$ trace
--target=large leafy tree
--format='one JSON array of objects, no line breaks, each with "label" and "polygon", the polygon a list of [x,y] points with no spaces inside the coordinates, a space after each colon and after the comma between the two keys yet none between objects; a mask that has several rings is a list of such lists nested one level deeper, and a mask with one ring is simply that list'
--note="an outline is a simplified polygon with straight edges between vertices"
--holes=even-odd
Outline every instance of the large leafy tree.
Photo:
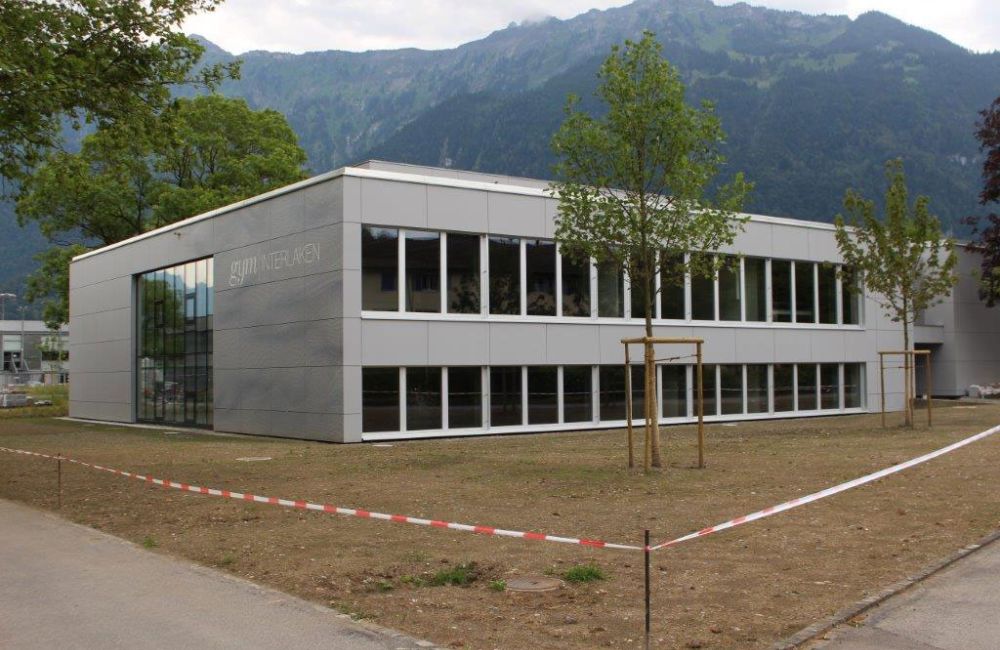
[{"label": "large leafy tree", "polygon": [[252,111],[243,100],[210,95],[180,100],[153,121],[137,126],[126,122],[98,130],[84,139],[79,153],[52,152],[24,182],[16,210],[21,224],[33,221],[56,247],[37,256],[43,266],[28,279],[28,300],[48,298],[43,317],[52,324],[68,321],[67,266],[70,257],[90,247],[107,245],[304,178],[306,157],[284,117],[273,110]]},{"label": "large leafy tree", "polygon": [[[971,248],[981,255],[979,279],[979,297],[990,307],[995,306],[1000,299],[1000,215],[993,211],[984,217],[975,216],[967,218],[965,222],[972,225],[975,238]],[[980,113],[981,119],[977,126],[976,136],[985,155],[982,172],[984,187],[978,198],[982,206],[1000,203],[1000,96],[989,107]]]},{"label": "large leafy tree", "polygon": [[213,10],[222,0],[5,0],[0,3],[0,121],[0,176],[17,180],[27,173],[47,151],[60,143],[62,129],[67,120],[76,128],[89,121],[103,127],[126,119],[134,124],[142,119],[153,119],[171,100],[171,87],[187,83],[215,85],[225,77],[238,75],[238,65],[216,65],[194,71],[204,47],[177,30],[185,18],[194,13]]},{"label": "large leafy tree", "polygon": [[[725,161],[718,149],[725,136],[709,102],[697,108],[685,104],[685,88],[677,70],[662,57],[661,46],[648,31],[639,42],[626,41],[623,48],[616,45],[598,72],[599,84],[596,94],[608,111],[598,118],[578,110],[578,98],[571,96],[566,106],[567,117],[551,142],[557,158],[554,191],[559,201],[556,237],[564,254],[582,262],[594,258],[600,263],[613,263],[629,276],[635,299],[642,299],[646,337],[652,336],[657,266],[666,265],[663,282],[682,282],[685,271],[707,276],[718,271],[718,258],[707,253],[731,244],[742,226],[738,213],[750,188],[741,173],[712,192],[708,189]],[[645,345],[646,430],[651,465],[661,467],[657,406],[652,345]]]},{"label": "large leafy tree", "polygon": [[[910,203],[902,161],[897,159],[886,163],[887,190],[884,201],[884,216],[880,219],[874,202],[849,189],[844,198],[845,216],[838,214],[835,219],[837,243],[846,267],[861,273],[869,292],[891,320],[902,324],[905,351],[912,351],[911,328],[918,314],[941,301],[951,290],[957,281],[955,270],[957,258],[952,241],[943,237],[940,222],[929,210],[929,197],[919,196]],[[907,425],[912,424],[912,369],[908,361],[904,365],[906,393],[905,415]]]}]

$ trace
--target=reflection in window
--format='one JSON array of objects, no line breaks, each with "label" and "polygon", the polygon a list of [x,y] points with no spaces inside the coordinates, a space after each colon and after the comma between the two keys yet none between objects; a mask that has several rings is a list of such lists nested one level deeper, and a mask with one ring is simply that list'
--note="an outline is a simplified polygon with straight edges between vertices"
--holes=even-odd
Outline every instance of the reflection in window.
[{"label": "reflection in window", "polygon": [[687,413],[687,366],[672,364],[662,366],[662,399],[663,417],[685,417]]},{"label": "reflection in window", "polygon": [[645,419],[645,367],[641,365],[631,365],[632,413],[632,418],[633,422],[639,421],[644,423]]},{"label": "reflection in window", "polygon": [[747,364],[746,369],[747,393],[747,413],[768,413],[768,366],[765,364]]},{"label": "reflection in window", "polygon": [[601,421],[613,421],[626,420],[624,366],[599,366],[599,416]]},{"label": "reflection in window", "polygon": [[522,424],[522,383],[521,368],[517,366],[495,366],[490,369],[490,426],[506,426]]},{"label": "reflection in window", "polygon": [[792,265],[790,261],[784,260],[772,260],[771,264],[772,286],[772,318],[774,322],[792,322]]},{"label": "reflection in window", "polygon": [[662,253],[660,261],[660,289],[661,318],[681,320],[685,318],[684,277],[685,279],[684,254],[678,254]]},{"label": "reflection in window", "polygon": [[482,426],[482,376],[480,367],[449,367],[448,372],[448,428],[478,428]]},{"label": "reflection in window", "polygon": [[527,300],[526,309],[528,315],[554,316],[556,312],[555,292],[556,276],[556,242],[543,240],[534,240],[528,239],[526,243],[526,268]]},{"label": "reflection in window", "polygon": [[814,289],[814,264],[806,262],[795,262],[795,269],[796,323],[810,323],[815,322]]},{"label": "reflection in window", "polygon": [[776,364],[773,366],[774,384],[774,408],[775,412],[787,412],[795,410],[794,397],[794,364]]},{"label": "reflection in window", "polygon": [[564,409],[564,422],[588,422],[593,420],[592,401],[592,372],[590,366],[564,366],[563,371]]},{"label": "reflection in window", "polygon": [[624,272],[613,262],[607,261],[597,264],[598,286],[598,316],[603,317],[624,317]]},{"label": "reflection in window", "polygon": [[591,313],[590,288],[590,267],[589,262],[577,262],[566,256],[562,256],[561,260],[562,274],[562,316],[583,317],[589,317]]},{"label": "reflection in window", "polygon": [[860,408],[863,404],[862,395],[863,389],[862,370],[865,366],[859,363],[844,364],[844,384],[845,408]]},{"label": "reflection in window", "polygon": [[520,242],[519,238],[501,237],[489,237],[489,298],[491,314],[506,314],[515,315],[520,314]]},{"label": "reflection in window", "polygon": [[722,415],[733,414],[740,414],[744,412],[743,403],[743,378],[742,365],[720,365],[721,411]]},{"label": "reflection in window", "polygon": [[405,231],[406,286],[405,293],[405,310],[412,312],[440,312],[440,235],[434,232],[414,231]]},{"label": "reflection in window", "polygon": [[142,274],[137,279],[136,363],[137,417],[139,421],[183,424],[188,426],[211,427],[213,420],[213,390],[212,383],[213,361],[213,310],[214,280],[212,259],[204,259]]},{"label": "reflection in window", "polygon": [[821,388],[821,409],[839,409],[839,368],[838,364],[821,364],[820,368]]},{"label": "reflection in window", "polygon": [[449,233],[447,237],[447,255],[448,309],[449,313],[480,313],[480,237],[476,235],[469,235]]},{"label": "reflection in window", "polygon": [[394,229],[365,226],[362,229],[362,308],[366,310],[397,311],[399,307],[397,290],[398,272],[398,231]]},{"label": "reflection in window", "polygon": [[741,321],[741,310],[742,294],[740,286],[740,278],[738,260],[727,256],[726,262],[719,271],[718,275],[719,283],[719,319],[726,321]]},{"label": "reflection in window", "polygon": [[715,285],[713,277],[707,276],[703,276],[699,274],[693,274],[691,278],[691,286],[692,318],[696,320],[715,320]]},{"label": "reflection in window", "polygon": [[371,367],[362,369],[362,432],[400,431],[399,394],[399,368],[379,368]]},{"label": "reflection in window", "polygon": [[746,321],[766,322],[766,261],[762,258],[745,258],[744,263],[744,268],[746,312]]},{"label": "reflection in window", "polygon": [[411,367],[406,369],[406,407],[407,411],[406,424],[407,430],[430,430],[442,428],[442,412],[441,367]]},{"label": "reflection in window", "polygon": [[[716,389],[717,383],[717,366],[714,364],[703,364],[702,368],[703,414],[706,416],[718,414]],[[697,417],[698,402],[697,385],[698,378],[697,373],[697,366],[692,366],[692,375],[693,387],[692,400],[693,415]]]},{"label": "reflection in window", "polygon": [[817,383],[816,364],[798,364],[797,369],[798,377],[797,381],[798,391],[798,410],[813,410],[819,409],[819,395]]},{"label": "reflection in window", "polygon": [[858,274],[853,269],[847,268],[842,268],[842,292],[843,314],[843,323],[855,325],[860,323],[860,295],[857,291],[859,284]]},{"label": "reflection in window", "polygon": [[558,371],[555,366],[532,366],[527,368],[528,380],[528,424],[550,424],[558,422],[558,394],[557,383]]},{"label": "reflection in window", "polygon": [[818,267],[818,284],[819,322],[827,324],[837,324],[837,309],[836,304],[837,298],[836,275],[836,268],[831,265],[821,263]]},{"label": "reflection in window", "polygon": [[638,276],[630,279],[631,303],[630,302],[631,317],[637,319],[645,319],[646,313],[646,308],[645,303],[647,294],[649,295],[650,303],[650,314],[651,318],[655,318],[655,303],[652,285],[653,278],[643,278]]}]

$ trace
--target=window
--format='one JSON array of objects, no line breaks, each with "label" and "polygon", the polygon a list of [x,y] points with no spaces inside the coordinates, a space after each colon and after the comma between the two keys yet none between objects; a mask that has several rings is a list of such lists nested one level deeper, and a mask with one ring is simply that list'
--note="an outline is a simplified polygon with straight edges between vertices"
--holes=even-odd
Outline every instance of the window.
[{"label": "window", "polygon": [[827,324],[837,324],[837,305],[836,268],[828,264],[820,264],[818,267],[818,291],[819,313],[819,322]]},{"label": "window", "polygon": [[773,367],[774,383],[774,412],[789,412],[795,410],[794,397],[794,365],[790,364],[775,364]]},{"label": "window", "polygon": [[469,235],[449,233],[447,237],[447,265],[448,313],[480,313],[481,287],[480,262],[480,237],[476,235]]},{"label": "window", "polygon": [[720,365],[721,411],[723,415],[744,413],[743,402],[743,370],[741,365]]},{"label": "window", "polygon": [[590,282],[590,262],[576,262],[564,255],[561,259],[562,283],[562,315],[574,317],[589,317],[591,313]]},{"label": "window", "polygon": [[798,409],[804,411],[817,410],[819,407],[819,397],[817,381],[816,364],[798,364],[797,369],[798,377],[797,381],[798,393]]},{"label": "window", "polygon": [[631,373],[632,405],[632,418],[633,422],[638,421],[645,422],[645,367],[642,365],[633,365],[630,367]]},{"label": "window", "polygon": [[655,296],[652,285],[653,277],[646,279],[640,277],[630,278],[631,302],[630,309],[632,318],[639,319],[645,319],[645,303],[647,292],[650,297],[650,303],[651,317],[655,318],[656,314],[655,309]]},{"label": "window", "polygon": [[796,323],[815,323],[814,288],[814,264],[805,262],[795,262],[795,291],[796,313]]},{"label": "window", "polygon": [[693,274],[691,280],[692,318],[696,320],[715,320],[715,283],[713,278],[704,276],[697,274]]},{"label": "window", "polygon": [[737,259],[732,257],[727,257],[725,262],[718,274],[719,300],[719,319],[725,321],[741,321],[741,310],[742,294],[740,286],[740,278],[739,263]]},{"label": "window", "polygon": [[527,368],[528,378],[528,424],[550,424],[558,422],[558,394],[557,383],[558,371],[555,366],[535,366]]},{"label": "window", "polygon": [[683,365],[670,364],[662,367],[662,399],[663,417],[687,417],[687,366]]},{"label": "window", "polygon": [[624,275],[621,269],[613,262],[602,262],[597,265],[598,285],[598,316],[603,317],[619,318],[624,316]]},{"label": "window", "polygon": [[745,309],[747,321],[763,322],[767,320],[766,309],[766,260],[759,258],[747,258],[743,260],[744,270],[745,290],[744,294],[746,303]]},{"label": "window", "polygon": [[843,324],[849,324],[856,325],[860,323],[860,301],[861,297],[859,292],[860,284],[858,275],[854,270],[847,267],[842,267],[842,293],[843,315]]},{"label": "window", "polygon": [[684,260],[683,254],[662,253],[660,260],[660,289],[661,318],[681,320],[685,318],[685,295],[684,285],[685,273],[683,264]]},{"label": "window", "polygon": [[767,413],[769,409],[768,400],[769,387],[768,384],[768,366],[765,364],[747,364],[746,369],[747,391],[747,413]]},{"label": "window", "polygon": [[[717,393],[716,389],[717,383],[717,366],[713,364],[703,364],[702,369],[703,414],[706,416],[718,414],[717,403]],[[692,376],[693,386],[693,413],[696,418],[697,414],[698,404],[697,366],[692,367],[693,372]]]},{"label": "window", "polygon": [[489,292],[490,314],[520,315],[520,240],[516,238],[502,237],[489,237]]},{"label": "window", "polygon": [[442,414],[441,367],[411,367],[406,369],[406,430],[430,430],[442,428]]},{"label": "window", "polygon": [[498,366],[490,368],[490,426],[506,426],[522,424],[522,385],[521,366]]},{"label": "window", "polygon": [[839,392],[839,364],[821,364],[820,369],[821,387],[821,409],[839,409],[840,405]]},{"label": "window", "polygon": [[777,322],[792,322],[792,266],[790,261],[784,260],[772,260],[771,265],[772,293],[772,321]]},{"label": "window", "polygon": [[362,306],[363,310],[397,311],[399,307],[397,290],[398,270],[398,231],[393,229],[364,226],[362,230]]},{"label": "window", "polygon": [[526,307],[528,315],[554,316],[556,312],[555,286],[556,282],[556,246],[553,241],[537,240],[528,239],[526,243],[526,268],[527,300]]},{"label": "window", "polygon": [[[204,259],[142,274],[136,278],[138,301],[136,331],[136,399],[137,419],[144,422],[171,423],[210,428],[213,421],[213,388],[212,384],[213,352],[212,319],[214,287],[213,259]],[[5,344],[5,362],[13,363],[12,356],[20,357],[20,337],[16,351]]]},{"label": "window", "polygon": [[860,408],[863,404],[863,379],[862,375],[864,364],[856,363],[844,364],[844,386],[845,408]]},{"label": "window", "polygon": [[599,412],[601,421],[613,421],[626,420],[624,366],[615,366],[600,366],[599,371],[599,389],[600,393]]},{"label": "window", "polygon": [[448,425],[450,429],[457,428],[482,428],[482,375],[480,367],[449,367],[448,372]]},{"label": "window", "polygon": [[564,414],[564,422],[589,422],[593,420],[592,401],[592,371],[590,366],[565,366],[563,370]]},{"label": "window", "polygon": [[440,312],[440,234],[420,231],[405,231],[406,286],[405,291],[405,310],[411,312]]},{"label": "window", "polygon": [[362,369],[362,432],[400,431],[399,394],[399,368],[380,368],[370,367]]}]

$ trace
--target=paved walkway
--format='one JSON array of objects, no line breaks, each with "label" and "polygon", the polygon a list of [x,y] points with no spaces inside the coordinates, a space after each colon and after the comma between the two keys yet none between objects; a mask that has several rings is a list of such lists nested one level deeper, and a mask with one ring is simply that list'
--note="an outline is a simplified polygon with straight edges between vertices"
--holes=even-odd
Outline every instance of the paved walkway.
[{"label": "paved walkway", "polygon": [[290,650],[321,648],[340,650],[390,650],[431,646],[387,631],[366,628],[329,610],[276,591],[208,569],[150,552],[116,538],[22,505],[0,499],[0,648],[7,650],[43,648],[244,649],[280,648]]},{"label": "paved walkway", "polygon": [[843,625],[830,633],[830,640],[810,647],[833,650],[995,650],[1000,647],[1000,541],[996,541],[959,560],[947,568],[871,609],[862,626],[854,628]]}]

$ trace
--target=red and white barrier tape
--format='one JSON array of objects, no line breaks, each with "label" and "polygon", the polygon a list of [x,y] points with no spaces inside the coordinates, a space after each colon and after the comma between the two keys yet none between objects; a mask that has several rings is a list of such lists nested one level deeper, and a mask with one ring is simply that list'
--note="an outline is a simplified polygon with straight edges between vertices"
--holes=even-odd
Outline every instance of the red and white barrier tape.
[{"label": "red and white barrier tape", "polygon": [[648,550],[653,551],[674,546],[683,542],[702,537],[789,510],[876,480],[941,456],[967,445],[990,436],[1000,431],[1000,426],[997,426],[932,452],[847,482],[771,507],[706,528],[675,539],[651,546]]},{"label": "red and white barrier tape", "polygon": [[641,551],[646,550],[641,546],[619,544],[590,539],[555,536],[541,533],[507,530],[488,526],[472,525],[375,512],[359,509],[340,507],[298,500],[284,499],[196,486],[105,467],[66,457],[59,457],[30,451],[0,447],[0,451],[55,460],[59,460],[164,487],[200,494],[273,505],[371,519],[403,523],[489,535],[578,545],[596,548]]}]

